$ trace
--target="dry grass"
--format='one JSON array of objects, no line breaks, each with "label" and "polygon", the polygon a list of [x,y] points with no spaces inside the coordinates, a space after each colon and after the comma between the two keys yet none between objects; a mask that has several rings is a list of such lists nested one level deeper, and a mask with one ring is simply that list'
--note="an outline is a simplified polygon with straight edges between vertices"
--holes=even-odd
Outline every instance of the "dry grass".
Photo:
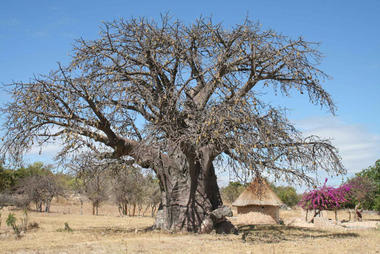
[{"label": "dry grass", "polygon": [[[30,220],[38,223],[40,228],[28,231],[21,239],[16,240],[12,232],[4,224],[8,211],[3,212],[3,221],[0,231],[0,253],[150,253],[283,253],[380,253],[380,230],[360,230],[304,228],[291,226],[269,225],[241,226],[239,235],[218,235],[214,234],[204,235],[180,233],[174,234],[144,230],[153,224],[153,219],[149,217],[118,217],[116,208],[109,206],[104,206],[101,211],[101,216],[90,216],[90,207],[86,204],[85,215],[79,215],[79,208],[74,204],[64,204],[60,203],[52,207],[53,213],[49,214],[30,212]],[[285,220],[291,220],[303,216],[302,211],[298,210],[281,211],[280,216]],[[67,232],[62,230],[66,221],[74,232]],[[371,220],[380,220],[379,215],[371,215]],[[21,211],[16,211],[16,216],[21,217]],[[328,214],[329,217],[334,218],[334,214]]]}]

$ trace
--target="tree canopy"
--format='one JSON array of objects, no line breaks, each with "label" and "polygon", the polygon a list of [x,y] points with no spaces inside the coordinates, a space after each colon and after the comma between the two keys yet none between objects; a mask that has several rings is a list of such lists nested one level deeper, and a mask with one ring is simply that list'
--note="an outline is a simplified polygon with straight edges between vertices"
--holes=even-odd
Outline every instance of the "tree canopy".
[{"label": "tree canopy", "polygon": [[222,206],[213,163],[219,158],[238,170],[244,168],[258,174],[265,172],[279,178],[311,182],[312,178],[307,174],[322,169],[332,173],[344,172],[336,150],[329,141],[313,136],[305,137],[287,120],[284,110],[267,104],[262,99],[262,93],[271,91],[287,96],[294,91],[307,95],[311,103],[326,107],[334,114],[335,106],[329,94],[321,86],[327,75],[317,67],[321,57],[316,43],[308,42],[301,38],[293,39],[270,30],[262,30],[260,24],[247,20],[229,30],[207,18],[199,18],[190,25],[164,16],[158,21],[141,18],[121,19],[105,24],[97,40],[78,40],[74,48],[71,63],[45,75],[39,75],[28,82],[15,82],[8,87],[12,100],[1,109],[7,119],[4,126],[6,130],[2,151],[9,158],[18,158],[36,143],[42,145],[47,142],[62,141],[62,150],[57,156],[62,158],[86,149],[108,158],[129,156],[142,167],[152,168],[156,172],[161,188],[166,228],[177,229],[197,230],[208,211]]},{"label": "tree canopy", "polygon": [[353,189],[351,198],[347,204],[348,207],[354,207],[359,203],[363,208],[368,209],[380,211],[380,160],[377,160],[373,166],[369,166],[368,168],[363,170],[356,174],[356,176],[348,180],[347,183],[352,185]]},{"label": "tree canopy", "polygon": [[14,169],[5,168],[0,164],[0,192],[5,191],[10,191],[15,189],[19,182],[28,177],[37,176],[45,176],[52,175],[52,169],[53,169],[52,165],[45,165],[41,162],[36,162],[25,167],[21,167]]}]

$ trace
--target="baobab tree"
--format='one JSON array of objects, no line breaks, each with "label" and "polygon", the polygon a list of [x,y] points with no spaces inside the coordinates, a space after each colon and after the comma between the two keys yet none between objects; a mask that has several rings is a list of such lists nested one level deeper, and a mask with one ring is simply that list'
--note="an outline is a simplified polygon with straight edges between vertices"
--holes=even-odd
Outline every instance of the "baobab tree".
[{"label": "baobab tree", "polygon": [[66,66],[59,65],[56,71],[36,77],[28,82],[14,82],[9,88],[12,98],[2,111],[6,118],[5,126],[6,132],[2,150],[11,158],[18,158],[36,142],[41,145],[59,138],[62,142],[62,150],[57,156],[64,157],[83,149],[90,149],[105,158],[131,157],[136,164],[153,170],[159,180],[161,191],[163,222],[160,227],[171,230],[199,231],[202,222],[212,210],[222,206],[215,170],[216,161],[222,161],[237,169],[248,169],[257,174],[265,173],[290,181],[313,181],[308,173],[323,170],[336,174],[344,171],[336,150],[329,141],[314,136],[304,137],[286,118],[284,110],[267,104],[262,99],[263,92],[272,92],[285,96],[295,92],[308,96],[310,102],[327,108],[334,114],[335,106],[330,96],[321,86],[327,75],[317,67],[321,56],[316,44],[301,39],[292,39],[270,30],[262,30],[260,25],[247,19],[243,23],[228,29],[210,19],[199,18],[190,25],[164,16],[158,21],[141,18],[121,19],[104,25],[99,40],[78,40],[73,50],[72,61]]}]

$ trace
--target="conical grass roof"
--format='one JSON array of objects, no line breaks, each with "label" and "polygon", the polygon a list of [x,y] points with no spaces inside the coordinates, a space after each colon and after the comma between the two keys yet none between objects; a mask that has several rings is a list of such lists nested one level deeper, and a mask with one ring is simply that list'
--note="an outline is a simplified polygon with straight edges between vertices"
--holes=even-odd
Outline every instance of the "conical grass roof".
[{"label": "conical grass roof", "polygon": [[241,193],[239,197],[232,203],[233,206],[240,207],[251,205],[261,205],[280,206],[283,204],[279,197],[275,194],[266,181],[266,180],[260,177],[256,177],[243,193]]}]

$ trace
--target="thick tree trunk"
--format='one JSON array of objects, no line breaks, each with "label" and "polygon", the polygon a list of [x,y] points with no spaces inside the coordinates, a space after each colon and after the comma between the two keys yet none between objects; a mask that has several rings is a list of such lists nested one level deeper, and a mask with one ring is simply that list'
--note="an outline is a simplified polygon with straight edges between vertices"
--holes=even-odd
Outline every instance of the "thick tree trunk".
[{"label": "thick tree trunk", "polygon": [[176,165],[172,163],[167,164],[159,170],[156,170],[160,183],[162,197],[161,210],[157,213],[156,226],[158,228],[173,231],[178,231],[180,230],[194,232],[199,232],[201,227],[202,222],[210,212],[222,206],[222,202],[212,161],[205,156],[209,155],[203,153],[202,159],[195,160],[195,156],[186,156],[186,158],[178,156]]},{"label": "thick tree trunk", "polygon": [[156,215],[156,219],[155,228],[173,231],[180,231],[201,232],[201,227],[203,222],[212,220],[212,226],[219,232],[223,231],[236,232],[236,228],[224,218],[217,219],[210,213],[214,210],[223,206],[217,183],[213,161],[219,153],[214,145],[206,145],[200,148],[184,142],[178,145],[177,141],[173,143],[173,150],[167,151],[162,151],[158,148],[142,145],[140,147],[138,142],[125,139],[118,149],[115,150],[114,156],[128,155],[134,158],[136,163],[145,168],[151,168],[155,171],[160,183],[161,195],[161,203]]}]

